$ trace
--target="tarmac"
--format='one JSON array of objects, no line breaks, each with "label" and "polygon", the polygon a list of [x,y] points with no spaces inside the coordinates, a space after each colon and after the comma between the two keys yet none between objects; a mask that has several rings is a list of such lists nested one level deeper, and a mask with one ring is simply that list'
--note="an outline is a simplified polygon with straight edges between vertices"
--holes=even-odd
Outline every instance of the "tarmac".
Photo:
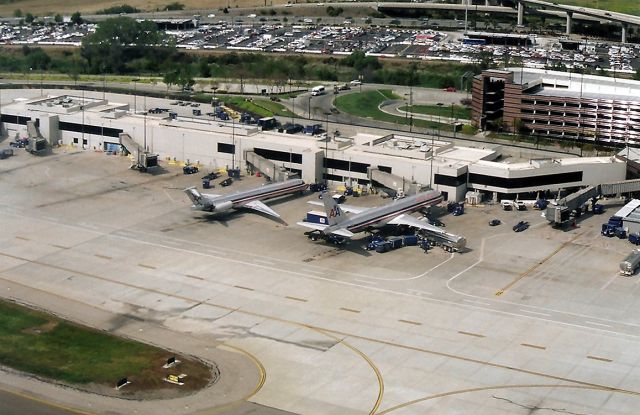
[{"label": "tarmac", "polygon": [[[620,199],[605,201],[609,208],[604,216],[583,215],[577,227],[565,231],[552,229],[536,210],[503,212],[498,205],[467,206],[464,216],[451,217],[442,206],[434,209],[449,232],[466,236],[469,249],[453,255],[437,248],[426,253],[413,246],[383,254],[363,250],[364,238],[357,238],[343,247],[310,241],[295,223],[315,207],[305,203],[318,195],[292,196],[267,203],[281,214],[284,222],[243,210],[219,217],[192,211],[182,189],[199,184],[200,175],[184,176],[179,168],[165,165],[150,175],[128,170],[129,158],[61,148],[42,158],[21,151],[0,163],[0,291],[3,297],[46,310],[73,321],[200,358],[220,368],[220,381],[195,394],[175,399],[137,401],[99,396],[5,370],[0,378],[0,401],[22,396],[21,404],[47,407],[54,413],[259,414],[505,414],[529,413],[632,414],[640,403],[638,294],[640,279],[618,275],[618,263],[634,248],[627,241],[599,236],[599,225],[620,206]],[[245,177],[228,188],[215,187],[212,194],[259,186],[263,178]],[[390,202],[372,195],[348,200],[351,205],[374,206]],[[510,227],[522,219],[533,225],[523,233],[514,233]],[[497,216],[504,224],[490,228],[487,222]]]}]

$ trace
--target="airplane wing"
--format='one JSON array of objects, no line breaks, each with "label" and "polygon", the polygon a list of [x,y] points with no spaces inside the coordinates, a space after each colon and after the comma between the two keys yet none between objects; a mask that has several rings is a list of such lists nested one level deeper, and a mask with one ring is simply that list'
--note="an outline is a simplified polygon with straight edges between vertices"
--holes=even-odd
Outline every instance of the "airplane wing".
[{"label": "airplane wing", "polygon": [[[344,211],[345,212],[357,214],[369,209],[370,208],[359,207],[351,205],[341,204],[340,205],[340,209]],[[321,206],[324,206],[323,202],[319,201],[312,201],[314,200],[306,202],[309,204]]]},{"label": "airplane wing", "polygon": [[320,231],[324,231],[329,225],[320,224],[316,223],[308,222],[297,222],[297,225],[309,228]]},{"label": "airplane wing", "polygon": [[350,238],[354,236],[354,233],[351,232],[346,229],[339,229],[331,232],[332,235],[336,235],[348,238]]},{"label": "airplane wing", "polygon": [[255,200],[242,205],[242,207],[250,208],[259,212],[273,216],[280,219],[280,215],[272,209],[267,206],[267,205],[260,201]]},{"label": "airplane wing", "polygon": [[430,224],[424,221],[418,219],[412,216],[406,214],[402,214],[390,220],[387,224],[396,225],[404,225],[420,229],[422,229],[441,234],[446,232],[438,227]]}]

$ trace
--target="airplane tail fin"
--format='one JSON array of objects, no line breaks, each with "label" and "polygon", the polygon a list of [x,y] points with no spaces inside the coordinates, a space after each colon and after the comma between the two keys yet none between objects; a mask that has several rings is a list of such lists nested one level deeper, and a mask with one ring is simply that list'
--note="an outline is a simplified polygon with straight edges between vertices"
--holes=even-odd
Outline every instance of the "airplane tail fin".
[{"label": "airplane tail fin", "polygon": [[194,187],[191,187],[184,189],[184,191],[192,202],[193,202],[194,206],[197,207],[202,205],[202,194]]},{"label": "airplane tail fin", "polygon": [[329,225],[333,225],[338,224],[342,222],[347,219],[344,213],[334,198],[328,193],[323,193],[323,202]]}]

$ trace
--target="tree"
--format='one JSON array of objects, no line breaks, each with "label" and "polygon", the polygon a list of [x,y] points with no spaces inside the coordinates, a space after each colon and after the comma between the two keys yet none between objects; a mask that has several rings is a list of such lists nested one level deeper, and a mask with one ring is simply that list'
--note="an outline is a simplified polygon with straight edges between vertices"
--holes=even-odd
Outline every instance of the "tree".
[{"label": "tree", "polygon": [[77,11],[71,15],[70,21],[75,25],[79,25],[83,23],[83,20],[79,11]]},{"label": "tree", "polygon": [[131,72],[135,66],[147,68],[161,67],[175,52],[175,45],[167,37],[165,33],[158,31],[157,26],[151,21],[138,22],[128,17],[122,16],[108,19],[100,23],[96,31],[83,39],[81,53],[88,63],[90,72],[95,73],[100,73],[102,68],[110,72],[117,73]]},{"label": "tree", "polygon": [[637,69],[634,75],[633,74],[633,79],[638,80],[640,80],[640,69]]},{"label": "tree", "polygon": [[35,19],[35,17],[32,13],[28,12],[25,16],[25,22],[29,24],[32,24]]},{"label": "tree", "polygon": [[17,9],[15,10],[14,11],[13,16],[19,18],[23,16],[23,13],[21,9]]},{"label": "tree", "polygon": [[63,16],[60,14],[56,14],[54,17],[54,21],[57,23],[62,23],[63,21]]},{"label": "tree", "polygon": [[170,70],[165,73],[165,74],[163,78],[164,83],[167,85],[167,90],[170,89],[171,85],[178,84],[179,79],[177,70]]},{"label": "tree", "polygon": [[169,4],[165,7],[166,12],[167,11],[176,11],[183,10],[185,7],[185,5],[179,2],[174,2]]}]

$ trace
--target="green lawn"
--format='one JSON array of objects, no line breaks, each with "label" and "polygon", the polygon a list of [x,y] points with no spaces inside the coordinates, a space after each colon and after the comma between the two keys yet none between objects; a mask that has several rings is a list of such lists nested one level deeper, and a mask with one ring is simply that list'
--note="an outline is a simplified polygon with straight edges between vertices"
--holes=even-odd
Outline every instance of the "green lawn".
[{"label": "green lawn", "polygon": [[158,348],[117,337],[69,323],[49,315],[7,302],[0,302],[0,364],[22,371],[73,384],[85,384],[94,383],[112,385],[122,377],[133,376],[146,372],[157,371],[158,361],[171,354]]},{"label": "green lawn", "polygon": [[[411,124],[411,118],[391,115],[379,110],[378,107],[383,101],[390,99],[401,99],[401,97],[395,95],[389,90],[376,90],[374,91],[368,91],[360,93],[352,93],[343,95],[336,98],[335,105],[340,111],[361,117],[370,118],[375,120],[405,125]],[[449,131],[453,128],[447,124],[440,124],[426,120],[412,119],[412,125],[420,128],[435,129],[439,128],[444,131]]]},{"label": "green lawn", "polygon": [[249,101],[243,97],[229,96],[218,96],[219,99],[227,105],[228,104],[235,108],[239,109],[242,111],[247,111],[262,117],[270,117],[275,115],[284,116],[290,116],[293,114],[281,104],[267,99],[252,99]]},{"label": "green lawn", "polygon": [[471,110],[467,107],[455,105],[453,107],[445,105],[440,107],[436,105],[413,105],[412,107],[404,106],[399,109],[401,110],[415,113],[433,115],[445,117],[450,117],[462,119],[470,119],[471,115]]}]

